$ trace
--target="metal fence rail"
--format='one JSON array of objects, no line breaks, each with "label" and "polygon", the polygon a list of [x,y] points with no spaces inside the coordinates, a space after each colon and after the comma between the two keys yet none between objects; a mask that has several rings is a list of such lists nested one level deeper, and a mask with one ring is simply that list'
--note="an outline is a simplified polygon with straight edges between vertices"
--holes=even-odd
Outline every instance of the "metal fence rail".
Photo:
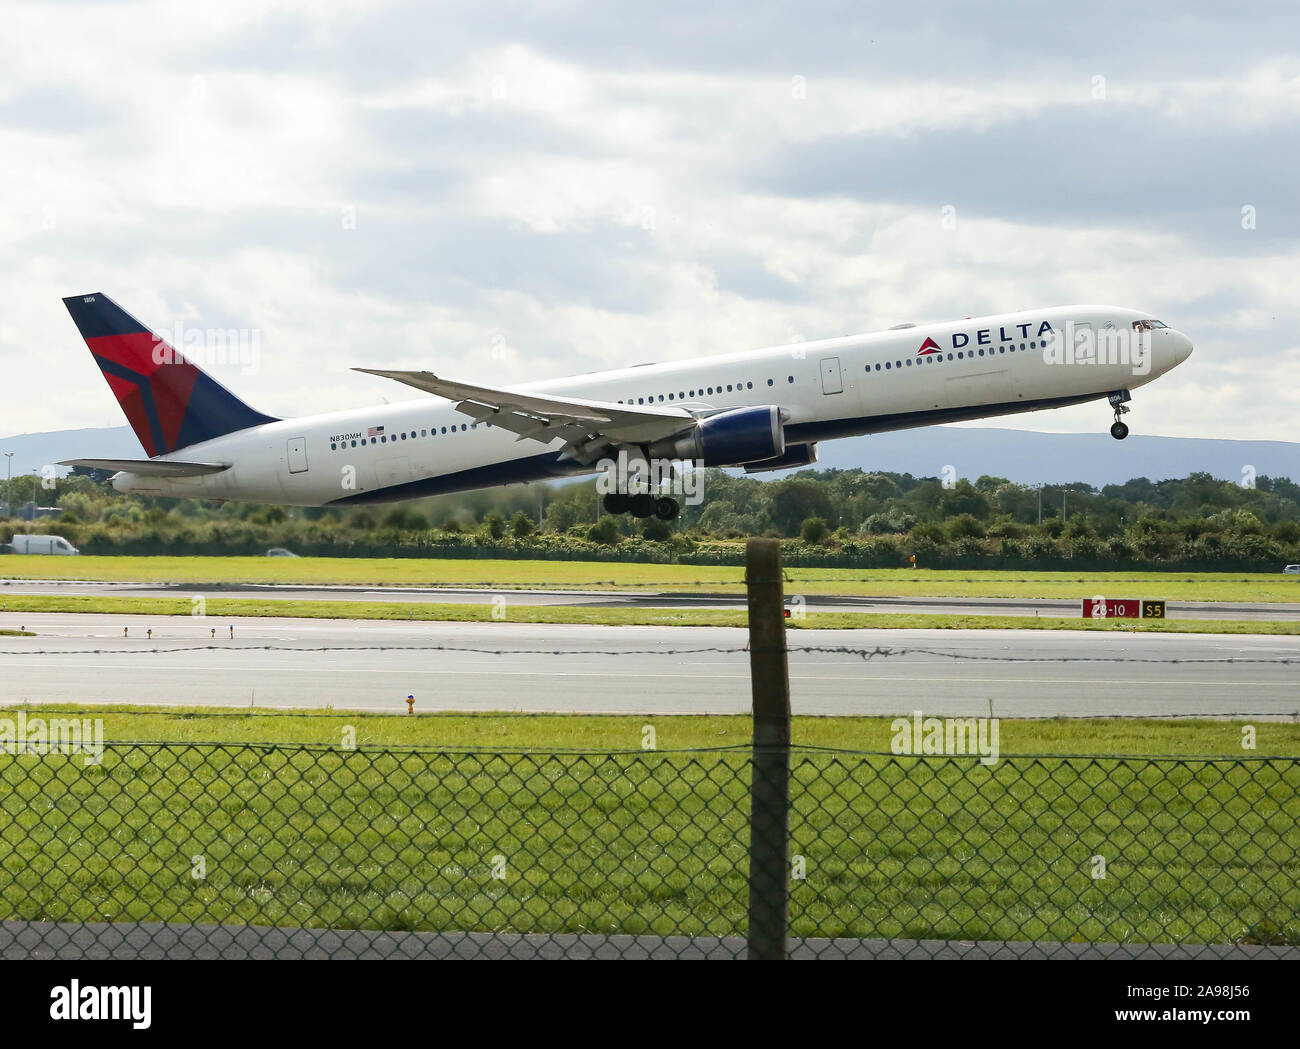
[{"label": "metal fence rail", "polygon": [[1122,950],[1146,944],[1300,944],[1300,758],[1005,757],[989,766],[972,757],[905,756],[792,748],[788,848],[777,870],[751,870],[751,751],[499,752],[233,744],[109,743],[98,766],[79,754],[0,755],[0,954],[84,956],[302,956],[737,956],[745,953],[751,881],[787,892],[790,946],[797,955],[942,953],[942,944],[1110,943]]}]

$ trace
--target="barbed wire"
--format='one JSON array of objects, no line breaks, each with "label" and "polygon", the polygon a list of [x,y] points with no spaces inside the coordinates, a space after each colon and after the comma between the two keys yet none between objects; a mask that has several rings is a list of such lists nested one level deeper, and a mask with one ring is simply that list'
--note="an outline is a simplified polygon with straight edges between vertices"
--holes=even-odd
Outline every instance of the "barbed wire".
[{"label": "barbed wire", "polygon": [[[112,704],[87,703],[75,709],[52,707],[42,703],[19,702],[0,706],[0,713],[36,712],[44,717],[56,715],[83,716],[91,712],[113,717],[156,717],[182,721],[194,721],[212,718],[299,717],[306,719],[454,719],[520,719],[605,717],[654,718],[750,717],[750,713],[705,713],[683,712],[655,713],[600,713],[588,711],[446,710],[404,711],[397,707],[390,709],[362,708],[344,709],[299,707],[261,707],[181,709],[185,704],[144,709],[112,709]],[[997,714],[998,721],[1143,720],[1283,718],[1300,719],[1298,710],[1196,712],[1072,714]],[[850,714],[793,713],[795,719],[828,720],[840,718],[881,719],[912,716],[914,710]],[[971,716],[967,714],[946,715],[942,709],[923,712],[925,717]],[[795,747],[813,747],[817,745],[794,743]],[[733,746],[749,747],[748,743]]]},{"label": "barbed wire", "polygon": [[[379,582],[331,583],[292,582],[222,581],[165,582],[144,580],[73,580],[18,577],[0,577],[0,585],[31,584],[54,586],[103,586],[116,588],[137,587],[161,589],[181,589],[203,587],[215,589],[271,588],[416,591],[432,589],[506,589],[525,592],[536,589],[581,590],[588,587],[646,588],[651,587],[745,586],[744,574],[735,579],[694,579],[646,581],[595,580],[545,581],[505,584],[500,581],[433,581],[415,584],[399,584]],[[840,570],[853,576],[795,578],[788,572],[800,570],[787,568],[783,582],[801,584],[812,582],[837,583],[876,583],[911,586],[961,582],[997,585],[1019,584],[1042,585],[1042,579],[1012,578],[989,580],[970,577],[936,579],[923,577],[891,576],[874,577],[852,567]],[[1216,582],[1255,582],[1277,575],[1273,570]],[[1195,578],[1177,570],[1165,572],[1150,570],[1150,575],[1176,577],[1183,582],[1196,582]],[[1073,582],[1091,584],[1109,577],[1110,573],[1100,572],[1093,578],[1074,577]],[[1131,585],[1131,575],[1116,571],[1114,579]],[[879,569],[884,572],[908,571],[906,565],[895,569]],[[695,567],[688,565],[650,565],[654,567]],[[734,567],[743,573],[744,564],[712,567]],[[1066,597],[1041,600],[1079,600]],[[904,596],[900,595],[860,595],[865,596]],[[639,565],[636,561],[620,564]]]},{"label": "barbed wire", "polygon": [[[335,645],[234,644],[186,645],[166,647],[58,649],[2,648],[0,655],[160,655],[207,651],[230,652],[438,652],[499,656],[523,655],[576,656],[672,656],[708,654],[739,655],[749,653],[749,646],[706,646],[687,648],[651,648],[614,650],[599,648],[493,648],[468,645]],[[927,648],[828,646],[791,645],[787,649],[788,654],[843,655],[868,660],[921,655],[963,661],[1006,663],[1096,663],[1178,665],[1300,665],[1300,657],[1206,656],[1128,656],[1094,655],[1026,656],[956,652]]]}]

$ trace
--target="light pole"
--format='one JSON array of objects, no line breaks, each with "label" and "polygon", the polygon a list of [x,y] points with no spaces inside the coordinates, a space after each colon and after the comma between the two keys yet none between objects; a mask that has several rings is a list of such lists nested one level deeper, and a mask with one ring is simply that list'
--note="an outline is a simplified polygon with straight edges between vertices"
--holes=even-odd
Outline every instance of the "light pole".
[{"label": "light pole", "polygon": [[6,492],[6,516],[12,517],[11,490],[12,464],[13,452],[5,452],[7,463]]}]

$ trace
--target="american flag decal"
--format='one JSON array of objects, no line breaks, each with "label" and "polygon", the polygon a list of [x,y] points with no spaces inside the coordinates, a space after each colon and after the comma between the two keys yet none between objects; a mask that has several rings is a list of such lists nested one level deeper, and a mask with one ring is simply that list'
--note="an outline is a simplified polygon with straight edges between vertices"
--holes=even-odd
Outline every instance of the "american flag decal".
[{"label": "american flag decal", "polygon": [[379,436],[384,434],[384,426],[372,426],[369,427],[367,436],[371,438]]}]

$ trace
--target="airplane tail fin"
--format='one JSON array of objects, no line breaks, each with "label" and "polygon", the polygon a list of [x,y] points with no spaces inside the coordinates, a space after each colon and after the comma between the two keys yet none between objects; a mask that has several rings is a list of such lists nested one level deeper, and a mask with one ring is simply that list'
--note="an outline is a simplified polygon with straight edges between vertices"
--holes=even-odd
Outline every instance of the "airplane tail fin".
[{"label": "airplane tail fin", "polygon": [[105,295],[98,293],[62,299],[146,453],[153,457],[276,419],[256,411],[185,358]]}]

